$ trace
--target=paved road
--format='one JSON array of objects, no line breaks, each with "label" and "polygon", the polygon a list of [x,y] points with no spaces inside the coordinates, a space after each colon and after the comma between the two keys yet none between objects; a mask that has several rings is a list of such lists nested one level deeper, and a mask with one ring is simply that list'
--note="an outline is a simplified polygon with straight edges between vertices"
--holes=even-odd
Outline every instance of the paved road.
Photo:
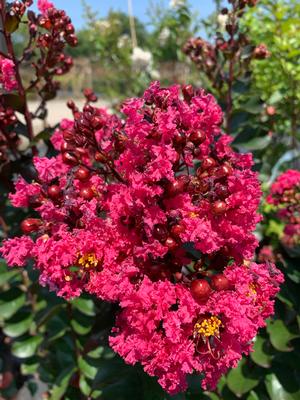
[{"label": "paved road", "polygon": [[[59,123],[62,119],[67,118],[72,118],[72,114],[70,109],[65,105],[68,99],[62,100],[64,99],[55,99],[47,103],[48,107],[48,114],[46,122],[49,125],[53,125]],[[37,134],[41,129],[43,129],[44,124],[43,121],[39,120],[35,120],[34,125],[34,129]],[[35,101],[29,101],[29,107],[30,111],[35,111],[39,103]],[[94,104],[99,107],[108,107],[108,103],[102,100],[101,100]],[[75,101],[76,104],[81,110],[84,104],[84,100]]]}]

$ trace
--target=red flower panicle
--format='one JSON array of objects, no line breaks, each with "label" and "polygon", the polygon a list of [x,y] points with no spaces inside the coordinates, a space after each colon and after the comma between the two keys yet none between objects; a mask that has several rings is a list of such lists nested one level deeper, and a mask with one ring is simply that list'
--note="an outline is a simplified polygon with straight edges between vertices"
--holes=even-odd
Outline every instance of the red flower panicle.
[{"label": "red flower panicle", "polygon": [[267,198],[268,202],[276,207],[278,218],[285,223],[285,227],[281,241],[286,247],[291,248],[300,245],[300,171],[296,170],[288,170],[281,174],[272,185],[269,196]]},{"label": "red flower panicle", "polygon": [[[32,258],[40,274],[40,282],[66,298],[74,297],[85,291],[107,301],[118,301],[122,309],[110,340],[112,347],[129,363],[140,362],[147,373],[158,377],[159,382],[166,391],[173,393],[186,389],[186,376],[194,371],[204,374],[203,387],[213,387],[221,375],[251,349],[251,341],[268,316],[273,313],[273,299],[283,278],[272,264],[256,265],[244,261],[252,258],[257,244],[253,231],[260,217],[257,213],[261,192],[256,173],[251,171],[252,157],[248,154],[237,154],[230,147],[231,138],[221,132],[222,113],[214,98],[203,91],[184,87],[182,97],[179,86],[163,88],[155,81],[142,97],[126,101],[122,108],[124,120],[88,103],[80,112],[73,102],[67,103],[74,115],[74,121],[64,120],[51,140],[59,153],[55,158],[35,158],[36,176],[35,182],[27,183],[22,179],[16,183],[16,193],[10,196],[14,205],[34,209],[41,217],[25,221],[22,226],[28,236],[7,240],[1,250],[10,265],[24,265],[26,258]],[[18,253],[13,249],[20,242]]]}]

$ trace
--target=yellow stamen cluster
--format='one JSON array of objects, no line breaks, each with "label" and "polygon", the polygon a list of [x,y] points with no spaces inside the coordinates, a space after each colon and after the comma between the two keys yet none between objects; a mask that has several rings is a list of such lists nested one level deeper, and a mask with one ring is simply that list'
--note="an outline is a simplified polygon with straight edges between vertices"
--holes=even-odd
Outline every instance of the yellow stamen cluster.
[{"label": "yellow stamen cluster", "polygon": [[194,327],[194,330],[197,335],[199,335],[207,337],[214,336],[219,337],[220,333],[220,328],[223,326],[221,320],[215,316],[210,316],[212,317],[206,318],[201,322],[197,322]]},{"label": "yellow stamen cluster", "polygon": [[254,283],[251,283],[249,286],[249,291],[248,296],[255,296],[257,295],[256,286]]},{"label": "yellow stamen cluster", "polygon": [[77,262],[79,267],[80,266],[86,268],[90,268],[97,267],[98,263],[98,261],[94,253],[88,253],[79,256]]},{"label": "yellow stamen cluster", "polygon": [[190,218],[196,218],[200,215],[198,213],[194,212],[189,212],[188,215]]}]

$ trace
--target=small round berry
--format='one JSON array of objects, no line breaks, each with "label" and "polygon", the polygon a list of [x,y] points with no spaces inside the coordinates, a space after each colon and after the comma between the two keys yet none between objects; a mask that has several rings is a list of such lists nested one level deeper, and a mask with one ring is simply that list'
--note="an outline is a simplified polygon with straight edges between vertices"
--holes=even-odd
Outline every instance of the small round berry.
[{"label": "small round berry", "polygon": [[78,180],[83,181],[85,181],[89,179],[90,177],[90,172],[87,167],[81,166],[76,170],[75,176]]},{"label": "small round berry", "polygon": [[266,108],[266,112],[268,116],[272,116],[276,114],[276,110],[275,107],[271,106],[267,106]]},{"label": "small round berry", "polygon": [[81,197],[86,200],[90,200],[95,197],[95,193],[91,187],[87,187],[82,189],[81,188],[80,195]]},{"label": "small round berry", "polygon": [[60,196],[61,194],[61,190],[59,186],[57,185],[52,185],[48,187],[47,193],[49,197],[53,200],[57,200]]},{"label": "small round berry", "polygon": [[38,231],[41,225],[42,225],[42,221],[39,219],[31,218],[29,218],[22,221],[21,226],[22,231],[26,234],[27,234]]},{"label": "small round berry", "polygon": [[219,215],[219,214],[223,214],[226,210],[227,207],[225,202],[220,200],[217,201],[212,204],[212,209],[213,213]]},{"label": "small round berry", "polygon": [[170,182],[167,186],[167,194],[170,196],[174,196],[184,191],[187,186],[188,182],[188,177],[186,176],[180,176],[174,182]]},{"label": "small round berry", "polygon": [[224,290],[228,290],[230,287],[230,283],[228,279],[222,274],[215,274],[211,279],[211,284],[213,288],[214,289],[218,291]]},{"label": "small round berry", "polygon": [[194,132],[189,136],[189,140],[195,144],[195,145],[199,145],[205,141],[206,137],[205,133],[202,131],[199,130]]},{"label": "small round berry", "polygon": [[194,280],[191,285],[191,292],[194,298],[198,300],[206,300],[209,296],[211,292],[211,288],[208,282],[204,279],[196,279],[198,280]]}]

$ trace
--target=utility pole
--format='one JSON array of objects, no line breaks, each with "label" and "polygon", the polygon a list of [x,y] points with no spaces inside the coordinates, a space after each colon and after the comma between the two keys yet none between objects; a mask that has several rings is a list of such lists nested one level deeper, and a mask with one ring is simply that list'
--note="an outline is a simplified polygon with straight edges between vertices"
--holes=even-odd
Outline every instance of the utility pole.
[{"label": "utility pole", "polygon": [[129,20],[131,36],[132,46],[133,48],[137,47],[137,37],[136,33],[135,20],[133,15],[133,11],[132,0],[128,0],[128,8]]}]

